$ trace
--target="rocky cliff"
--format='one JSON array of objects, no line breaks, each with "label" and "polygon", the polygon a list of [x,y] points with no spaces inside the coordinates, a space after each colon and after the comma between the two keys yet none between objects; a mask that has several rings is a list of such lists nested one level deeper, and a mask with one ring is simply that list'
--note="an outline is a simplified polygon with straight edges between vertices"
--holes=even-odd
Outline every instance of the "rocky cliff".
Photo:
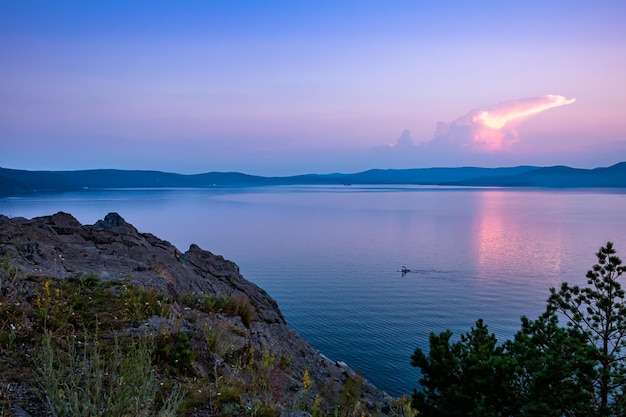
[{"label": "rocky cliff", "polygon": [[[92,225],[82,225],[70,214],[58,213],[54,215],[32,219],[0,217],[0,259],[4,259],[0,285],[0,370],[21,368],[15,372],[0,372],[0,397],[5,409],[17,415],[46,415],[52,397],[43,389],[37,363],[28,363],[40,348],[42,327],[54,325],[57,332],[68,334],[85,325],[89,311],[98,311],[98,325],[106,340],[142,333],[157,337],[154,364],[160,382],[185,386],[184,415],[267,414],[304,413],[321,414],[342,408],[343,413],[392,414],[392,399],[363,379],[342,362],[336,362],[321,355],[287,325],[276,303],[269,294],[242,276],[236,264],[193,245],[183,253],[169,243],[149,233],[142,233],[114,212]],[[83,317],[81,324],[65,326],[78,316]],[[66,316],[55,312],[66,305]],[[36,325],[38,318],[45,317],[44,324]],[[96,305],[99,293],[105,301]],[[176,350],[184,352],[175,357]]]}]

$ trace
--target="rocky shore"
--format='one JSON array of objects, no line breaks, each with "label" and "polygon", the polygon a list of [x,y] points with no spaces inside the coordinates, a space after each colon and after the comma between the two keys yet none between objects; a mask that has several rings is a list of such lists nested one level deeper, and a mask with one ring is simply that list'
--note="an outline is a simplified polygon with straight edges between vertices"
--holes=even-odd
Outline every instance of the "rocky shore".
[{"label": "rocky shore", "polygon": [[[343,415],[389,415],[395,413],[396,401],[366,381],[344,363],[327,358],[317,352],[287,324],[277,304],[268,293],[242,276],[236,264],[192,244],[185,253],[153,234],[140,232],[114,212],[92,225],[83,225],[68,213],[57,214],[32,219],[0,217],[0,259],[4,259],[0,287],[0,390],[4,415],[33,416],[49,415],[50,396],[42,387],[36,363],[29,363],[29,358],[35,357],[41,343],[41,328],[34,324],[37,317],[43,317],[42,300],[50,302],[45,313],[47,326],[55,318],[53,296],[45,297],[50,286],[55,286],[58,306],[67,306],[69,321],[79,313],[86,318],[88,311],[76,299],[71,285],[83,285],[91,303],[96,297],[94,288],[101,288],[111,300],[91,309],[101,309],[99,325],[104,327],[109,313],[111,324],[101,337],[108,339],[142,333],[161,337],[154,364],[159,381],[185,386],[182,415],[323,415],[342,410]],[[116,297],[124,295],[132,287],[136,298],[124,298],[125,306],[141,297],[145,297],[146,314],[139,309],[127,314],[108,312],[106,304],[113,305]],[[179,346],[186,346],[186,363],[178,369],[166,361]],[[165,307],[160,310],[148,310],[151,305]],[[56,324],[59,332],[65,328],[63,322]],[[1,308],[12,304],[20,309]],[[15,316],[17,310],[23,312],[20,317]]]}]

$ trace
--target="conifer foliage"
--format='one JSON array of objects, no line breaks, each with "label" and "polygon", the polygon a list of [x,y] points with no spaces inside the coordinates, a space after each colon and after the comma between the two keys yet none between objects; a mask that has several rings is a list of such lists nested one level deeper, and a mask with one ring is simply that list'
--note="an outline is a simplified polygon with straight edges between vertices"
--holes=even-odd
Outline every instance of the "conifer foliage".
[{"label": "conifer foliage", "polygon": [[595,415],[623,415],[626,411],[626,387],[625,383],[626,361],[626,312],[625,293],[618,279],[625,270],[616,254],[613,244],[610,242],[596,254],[598,261],[587,274],[587,287],[571,286],[564,282],[559,291],[552,289],[548,304],[548,313],[564,315],[567,319],[567,326],[583,337],[588,346],[592,347],[594,369],[593,378],[588,382],[592,388],[594,404],[593,411]]},{"label": "conifer foliage", "polygon": [[413,404],[422,415],[442,417],[457,416],[626,416],[626,303],[625,292],[619,280],[625,269],[612,244],[609,242],[597,252],[597,262],[587,274],[587,286],[581,287],[563,283],[559,289],[551,288],[545,312],[534,321],[522,316],[520,330],[513,339],[499,344],[482,320],[457,342],[451,342],[451,331],[430,335],[430,347],[428,355],[418,348],[412,356],[412,365],[420,368],[423,376],[420,381],[421,389],[413,393]]}]

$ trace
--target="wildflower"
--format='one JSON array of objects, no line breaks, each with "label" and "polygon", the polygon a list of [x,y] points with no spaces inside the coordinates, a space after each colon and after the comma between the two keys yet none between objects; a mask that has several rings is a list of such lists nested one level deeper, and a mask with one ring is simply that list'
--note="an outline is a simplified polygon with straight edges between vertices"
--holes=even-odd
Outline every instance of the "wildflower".
[{"label": "wildflower", "polygon": [[306,369],[303,375],[302,383],[303,385],[303,389],[304,391],[308,391],[312,386],[312,382],[309,375],[308,369]]},{"label": "wildflower", "polygon": [[314,400],[314,401],[311,407],[311,413],[314,417],[315,416],[321,415],[321,398],[317,393]]}]

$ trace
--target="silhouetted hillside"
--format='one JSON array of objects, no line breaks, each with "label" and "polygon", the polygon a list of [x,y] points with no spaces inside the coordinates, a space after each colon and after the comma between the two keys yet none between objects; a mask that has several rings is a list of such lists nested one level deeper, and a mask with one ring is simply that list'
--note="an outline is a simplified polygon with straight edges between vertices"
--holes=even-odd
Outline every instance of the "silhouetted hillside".
[{"label": "silhouetted hillside", "polygon": [[626,162],[622,162],[610,167],[590,169],[577,169],[564,166],[558,166],[539,168],[531,170],[515,175],[487,177],[450,182],[451,185],[490,186],[509,187],[539,187],[562,188],[621,188],[626,187]]},{"label": "silhouetted hillside", "polygon": [[0,195],[12,195],[37,192],[54,192],[109,188],[183,188],[244,187],[278,185],[297,185],[388,184],[479,186],[518,187],[585,188],[611,187],[626,188],[626,161],[609,167],[590,169],[577,169],[564,166],[542,167],[523,166],[500,168],[461,167],[457,168],[389,169],[374,169],[354,174],[313,174],[283,177],[263,177],[234,172],[214,172],[190,175],[152,171],[101,169],[97,170],[67,171],[31,171],[0,168]]},{"label": "silhouetted hillside", "polygon": [[403,184],[436,185],[457,181],[469,181],[479,178],[486,178],[515,175],[537,169],[536,167],[526,166],[506,168],[479,168],[475,167],[441,168],[403,169],[388,169],[386,170],[376,169],[354,174],[345,174],[340,177],[344,183],[367,184]]},{"label": "silhouetted hillside", "polygon": [[266,179],[241,173],[222,173],[216,172],[192,175],[187,175],[157,171],[121,170],[102,170],[70,171],[59,172],[61,176],[72,183],[76,184],[81,188],[146,188],[179,187],[205,187],[227,185],[254,185]]},{"label": "silhouetted hillside", "polygon": [[267,178],[238,173],[208,173],[193,175],[187,175],[155,171],[121,170],[107,169],[72,171],[33,171],[17,170],[0,168],[0,195],[9,195],[17,193],[48,192],[73,191],[86,189],[113,188],[156,188],[189,187],[243,186],[266,185],[270,182]]},{"label": "silhouetted hillside", "polygon": [[0,168],[0,194],[9,194],[31,192],[43,192],[69,190],[78,188],[74,183],[63,176],[62,172],[46,171],[31,171],[6,169]]}]

